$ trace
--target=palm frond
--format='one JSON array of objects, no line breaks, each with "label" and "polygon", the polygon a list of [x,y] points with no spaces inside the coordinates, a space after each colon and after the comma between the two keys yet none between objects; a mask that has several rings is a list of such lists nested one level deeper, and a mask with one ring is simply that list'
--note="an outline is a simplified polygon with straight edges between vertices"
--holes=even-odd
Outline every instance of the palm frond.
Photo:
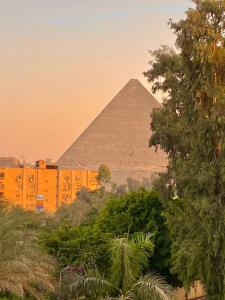
[{"label": "palm frond", "polygon": [[75,281],[71,284],[71,294],[77,298],[81,296],[93,295],[98,296],[105,297],[107,296],[114,291],[118,289],[114,286],[108,281],[104,279],[96,277],[92,277],[76,276],[76,277]]},{"label": "palm frond", "polygon": [[112,263],[111,272],[111,280],[113,283],[124,291],[128,290],[134,282],[136,282],[140,276],[144,267],[147,265],[149,257],[151,256],[153,249],[153,245],[150,239],[151,235],[150,234],[138,233],[130,241],[126,238],[117,238],[112,240],[110,245],[111,259]]},{"label": "palm frond", "polygon": [[117,297],[108,297],[107,300],[134,300],[135,299],[133,294],[129,294],[129,293],[124,295],[122,294]]},{"label": "palm frond", "polygon": [[15,279],[6,277],[0,280],[0,293],[2,294],[6,294],[15,295],[20,298],[23,298],[25,294],[24,291],[23,287],[21,283],[18,279],[21,279],[16,277]]},{"label": "palm frond", "polygon": [[139,299],[146,300],[150,299],[157,300],[168,300],[172,299],[173,294],[173,290],[171,286],[167,284],[163,277],[155,273],[149,273],[142,278],[134,285],[132,289],[133,293],[135,293]]},{"label": "palm frond", "polygon": [[139,275],[144,267],[148,264],[149,260],[153,252],[154,246],[151,240],[152,236],[150,233],[144,234],[146,233],[141,232],[140,233],[136,233],[132,238],[132,242],[133,246],[134,256],[137,262],[136,264],[139,266]]},{"label": "palm frond", "polygon": [[125,238],[117,238],[112,240],[110,244],[111,260],[111,282],[123,291],[128,290],[131,285],[136,281],[138,277],[137,270],[139,267],[135,258],[134,257],[134,250],[131,243]]},{"label": "palm frond", "polygon": [[18,296],[20,299],[30,295],[34,299],[40,300],[43,299],[43,294],[47,291],[52,291],[54,288],[54,282],[52,279],[51,273],[55,268],[55,262],[48,256],[42,253],[37,243],[36,233],[28,225],[32,220],[32,215],[24,212],[19,209],[12,209],[4,213],[0,213],[0,267],[1,271],[0,276],[0,293]]}]

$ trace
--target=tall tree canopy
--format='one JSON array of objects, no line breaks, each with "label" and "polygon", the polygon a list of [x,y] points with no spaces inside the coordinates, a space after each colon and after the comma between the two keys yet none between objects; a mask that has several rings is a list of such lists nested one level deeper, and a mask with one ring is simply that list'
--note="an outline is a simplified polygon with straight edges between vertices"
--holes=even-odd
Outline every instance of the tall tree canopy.
[{"label": "tall tree canopy", "polygon": [[166,93],[161,110],[154,110],[152,124],[153,134],[150,141],[151,146],[159,146],[168,154],[169,162],[168,171],[162,174],[158,183],[164,199],[179,198],[175,200],[165,201],[167,205],[167,219],[173,238],[173,250],[174,268],[187,287],[195,278],[201,278],[209,299],[225,299],[225,236],[225,135],[225,0],[194,0],[195,8],[187,10],[185,18],[176,23],[170,21],[170,26],[177,36],[176,45],[177,51],[164,46],[152,53],[154,58],[149,70],[144,74],[153,85],[153,91],[162,91]]}]

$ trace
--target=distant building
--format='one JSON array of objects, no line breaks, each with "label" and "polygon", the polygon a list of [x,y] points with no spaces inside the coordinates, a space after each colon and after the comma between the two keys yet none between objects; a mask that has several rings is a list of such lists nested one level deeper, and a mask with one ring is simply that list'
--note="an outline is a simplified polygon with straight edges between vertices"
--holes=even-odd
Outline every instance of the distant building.
[{"label": "distant building", "polygon": [[5,168],[9,168],[20,167],[21,165],[21,164],[20,160],[17,159],[13,157],[0,157],[0,167]]},{"label": "distant building", "polygon": [[151,124],[151,114],[153,110],[161,107],[160,103],[157,101],[139,81],[135,79],[131,79],[126,85],[106,107],[71,146],[65,152],[58,161],[59,168],[66,169],[88,169],[97,170],[99,166],[103,164],[108,166],[112,174],[112,181],[119,183],[125,183],[128,177],[139,179],[145,177],[149,178],[154,172],[160,172],[165,169],[168,163],[166,154],[159,149],[156,153],[155,148],[149,148],[149,139],[151,135],[150,122]]},{"label": "distant building", "polygon": [[36,162],[36,166],[32,168],[20,167],[0,167],[0,197],[5,199],[14,205],[18,205],[27,210],[44,210],[50,212],[54,212],[57,208],[63,204],[69,204],[73,202],[76,197],[76,193],[83,187],[87,188],[91,190],[95,190],[99,187],[96,179],[97,173],[96,171],[84,170],[66,170],[60,169],[60,171],[56,165],[49,165],[44,161],[41,160]]}]

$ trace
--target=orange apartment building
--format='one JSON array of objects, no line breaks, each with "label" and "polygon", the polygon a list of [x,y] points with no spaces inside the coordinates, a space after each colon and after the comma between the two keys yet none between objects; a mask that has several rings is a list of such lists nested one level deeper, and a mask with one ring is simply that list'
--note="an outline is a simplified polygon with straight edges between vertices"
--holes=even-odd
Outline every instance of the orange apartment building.
[{"label": "orange apartment building", "polygon": [[81,170],[74,170],[60,169],[55,165],[46,165],[45,161],[40,160],[36,162],[36,167],[0,167],[0,198],[3,198],[15,205],[18,205],[22,207],[26,210],[42,210],[50,212],[54,212],[57,208],[63,204],[69,204],[73,202],[76,197],[76,193],[83,187],[87,188],[91,190],[96,190],[98,187],[98,183],[96,178],[97,174],[97,171]]}]

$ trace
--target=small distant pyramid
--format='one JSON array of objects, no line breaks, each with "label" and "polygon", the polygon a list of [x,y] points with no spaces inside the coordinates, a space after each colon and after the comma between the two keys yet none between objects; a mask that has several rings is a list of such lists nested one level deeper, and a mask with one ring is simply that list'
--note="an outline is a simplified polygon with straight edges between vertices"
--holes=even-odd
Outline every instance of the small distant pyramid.
[{"label": "small distant pyramid", "polygon": [[148,148],[148,142],[151,135],[150,124],[151,120],[150,116],[153,108],[160,108],[160,104],[144,87],[137,79],[131,79],[125,86],[105,108],[60,158],[58,162],[60,168],[98,169],[101,164],[107,165],[110,169],[112,173],[113,180],[118,183],[125,182],[128,177],[140,179],[143,177],[149,178],[154,172],[158,172],[164,169],[167,164],[167,159],[165,153],[160,150],[156,152],[154,148]]}]

